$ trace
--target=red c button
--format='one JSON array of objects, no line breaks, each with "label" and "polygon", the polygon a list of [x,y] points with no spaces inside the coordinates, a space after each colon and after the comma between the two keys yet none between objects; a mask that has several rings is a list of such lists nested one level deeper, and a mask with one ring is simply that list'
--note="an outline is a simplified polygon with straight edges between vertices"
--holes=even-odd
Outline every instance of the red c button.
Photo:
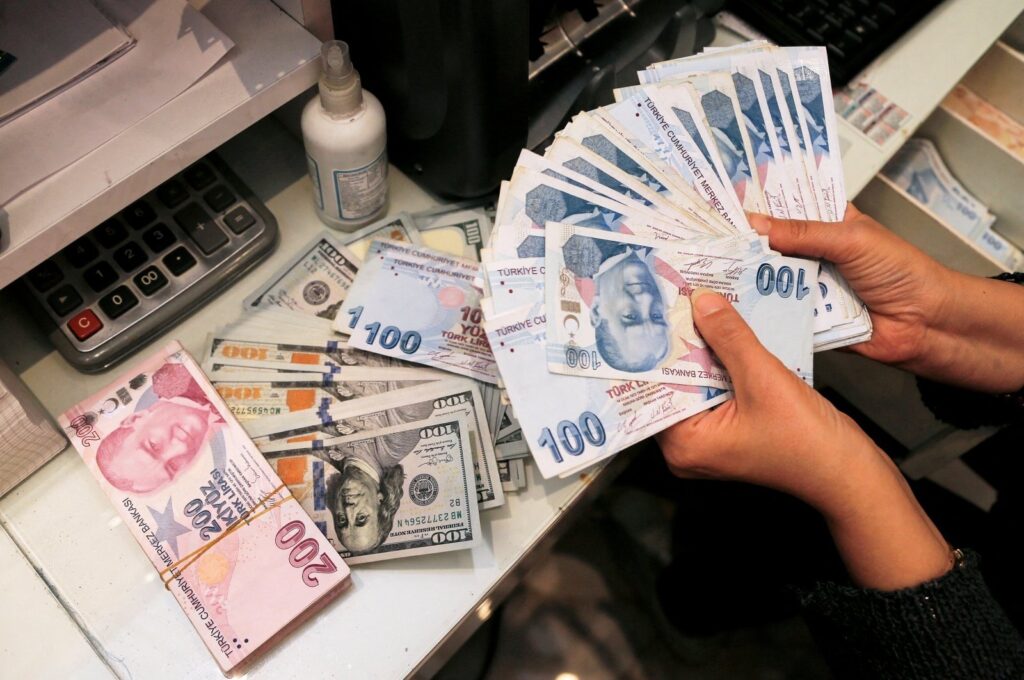
[{"label": "red c button", "polygon": [[67,326],[79,341],[83,341],[92,336],[104,326],[95,313],[90,309],[86,309],[76,315],[67,322]]}]

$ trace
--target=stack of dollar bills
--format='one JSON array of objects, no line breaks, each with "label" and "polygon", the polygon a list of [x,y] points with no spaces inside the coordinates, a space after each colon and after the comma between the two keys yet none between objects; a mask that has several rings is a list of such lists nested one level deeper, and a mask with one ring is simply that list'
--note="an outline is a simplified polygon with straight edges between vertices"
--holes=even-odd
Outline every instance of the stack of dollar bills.
[{"label": "stack of dollar bills", "polygon": [[[479,254],[489,238],[494,213],[474,205],[456,205],[413,215],[403,214],[380,221],[350,235],[324,230],[245,300],[242,317],[209,334],[202,365],[216,389],[302,506],[349,564],[472,547],[481,539],[479,511],[503,506],[506,492],[517,492],[526,486],[525,460],[530,456],[518,422],[495,384],[411,362],[363,350],[331,328],[356,279],[368,269],[370,245],[376,241],[441,254],[476,271]],[[459,432],[447,432],[445,442],[421,445],[422,426],[439,418],[458,419]],[[416,311],[415,291],[410,291],[394,306],[404,312]],[[394,331],[382,327],[379,339],[393,347]]]},{"label": "stack of dollar bills", "polygon": [[913,138],[906,142],[883,169],[882,174],[902,189],[923,208],[931,213],[942,223],[976,244],[983,251],[1011,271],[1018,271],[1024,264],[1024,253],[992,228],[996,218],[982,202],[965,188],[949,170],[934,143],[927,139]]},{"label": "stack of dollar bills", "polygon": [[467,205],[383,221],[350,235],[323,232],[246,300],[244,316],[210,334],[203,369],[285,483],[348,563],[472,547],[481,538],[480,519],[527,483],[530,456],[544,478],[571,475],[669,426],[730,398],[731,379],[693,326],[688,293],[698,286],[720,291],[732,301],[768,349],[801,378],[812,381],[813,351],[865,341],[872,330],[864,307],[828,263],[781,256],[750,228],[744,211],[828,221],[841,220],[846,204],[825,52],[819,48],[778,49],[759,42],[652,66],[641,74],[641,86],[618,91],[619,103],[577,115],[541,156],[524,151],[492,214]]}]

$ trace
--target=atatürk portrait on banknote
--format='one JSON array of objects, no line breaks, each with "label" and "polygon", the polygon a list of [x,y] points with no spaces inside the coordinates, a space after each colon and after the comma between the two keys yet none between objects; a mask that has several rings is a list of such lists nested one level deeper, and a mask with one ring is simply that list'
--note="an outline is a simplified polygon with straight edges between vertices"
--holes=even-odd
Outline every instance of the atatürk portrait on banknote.
[{"label": "atat\u00fcrk portrait on banknote", "polygon": [[103,437],[98,449],[96,461],[99,469],[108,482],[120,490],[144,494],[155,492],[170,483],[188,468],[202,448],[225,422],[185,366],[168,362],[153,374],[151,387],[137,399],[134,413],[121,422],[119,427]]},{"label": "atat\u00fcrk portrait on banknote", "polygon": [[[630,372],[643,372],[655,368],[669,353],[671,346],[670,328],[665,316],[665,303],[654,272],[654,251],[650,248],[576,236],[566,243],[563,253],[567,267],[579,277],[592,280],[592,296],[589,305],[597,352],[608,365],[618,370]],[[595,257],[600,258],[595,270]]]}]

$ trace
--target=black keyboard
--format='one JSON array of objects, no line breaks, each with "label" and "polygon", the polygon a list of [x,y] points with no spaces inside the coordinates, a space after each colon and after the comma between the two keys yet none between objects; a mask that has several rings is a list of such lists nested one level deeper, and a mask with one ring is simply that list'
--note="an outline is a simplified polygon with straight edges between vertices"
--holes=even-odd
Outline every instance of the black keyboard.
[{"label": "black keyboard", "polygon": [[727,8],[781,46],[822,45],[827,48],[832,85],[837,88],[845,85],[934,8],[940,4],[941,0],[731,0]]},{"label": "black keyboard", "polygon": [[22,277],[28,294],[25,298],[61,354],[80,371],[93,372],[110,367],[199,306],[270,254],[277,241],[277,224],[272,214],[216,155],[212,154],[179,173],[71,243]]}]

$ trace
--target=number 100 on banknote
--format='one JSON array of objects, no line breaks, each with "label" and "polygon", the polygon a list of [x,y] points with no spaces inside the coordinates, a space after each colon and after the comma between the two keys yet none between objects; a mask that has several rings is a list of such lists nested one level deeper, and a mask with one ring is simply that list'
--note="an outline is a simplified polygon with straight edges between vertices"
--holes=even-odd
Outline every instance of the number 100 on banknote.
[{"label": "number 100 on banknote", "polygon": [[449,371],[491,383],[497,382],[497,368],[485,333],[481,325],[480,291],[472,285],[478,274],[478,264],[429,249],[376,239],[372,244],[360,273],[335,321],[334,330],[350,335],[349,346]]}]

